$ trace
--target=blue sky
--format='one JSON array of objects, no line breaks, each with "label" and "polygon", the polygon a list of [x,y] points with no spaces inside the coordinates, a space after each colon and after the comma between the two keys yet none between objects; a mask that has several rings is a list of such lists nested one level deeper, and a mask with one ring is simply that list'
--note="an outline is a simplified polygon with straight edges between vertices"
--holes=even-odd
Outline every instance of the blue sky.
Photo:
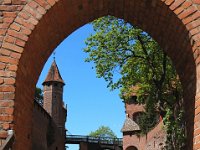
[{"label": "blue sky", "polygon": [[[121,129],[125,118],[125,112],[124,105],[119,97],[119,91],[110,91],[106,86],[106,82],[102,79],[96,78],[95,70],[92,69],[93,63],[85,63],[84,59],[88,55],[83,52],[83,48],[85,47],[84,41],[93,32],[92,25],[87,24],[74,32],[61,43],[55,50],[56,54],[56,61],[60,71],[62,77],[66,84],[64,88],[64,101],[67,105],[68,113],[66,127],[71,134],[82,135],[88,135],[91,131],[95,131],[98,127],[102,125],[109,126],[115,133],[118,137],[122,137]],[[50,56],[44,67],[37,84],[37,86],[42,88],[42,85],[41,85],[45,78],[53,60],[53,56]],[[69,146],[68,150],[77,150],[79,149],[77,145],[67,145]]]}]

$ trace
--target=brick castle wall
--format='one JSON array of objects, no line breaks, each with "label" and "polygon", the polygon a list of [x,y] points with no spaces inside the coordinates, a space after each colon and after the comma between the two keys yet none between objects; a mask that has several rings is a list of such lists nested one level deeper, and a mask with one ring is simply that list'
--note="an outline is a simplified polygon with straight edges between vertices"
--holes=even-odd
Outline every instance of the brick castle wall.
[{"label": "brick castle wall", "polygon": [[[166,135],[163,129],[163,125],[162,121],[161,121],[147,134],[142,136],[141,134],[141,136],[126,134],[123,135],[123,149],[125,150],[132,146],[136,147],[139,150],[161,150],[165,143],[165,139]],[[126,114],[128,114],[129,118],[134,119],[132,120],[136,121],[135,118],[137,114],[145,111],[144,107],[145,106],[134,103],[125,103]]]},{"label": "brick castle wall", "polygon": [[32,131],[32,150],[65,150],[64,144],[65,140],[65,132],[61,132],[63,131],[57,127],[55,123],[52,119],[50,115],[44,110],[42,106],[41,106],[36,102],[34,102],[33,118]]},{"label": "brick castle wall", "polygon": [[125,150],[129,147],[133,146],[137,148],[139,150],[161,150],[162,146],[163,147],[165,140],[165,133],[163,129],[162,131],[162,122],[159,123],[159,124],[146,135],[141,136],[133,135],[124,135],[123,138],[123,150]]}]

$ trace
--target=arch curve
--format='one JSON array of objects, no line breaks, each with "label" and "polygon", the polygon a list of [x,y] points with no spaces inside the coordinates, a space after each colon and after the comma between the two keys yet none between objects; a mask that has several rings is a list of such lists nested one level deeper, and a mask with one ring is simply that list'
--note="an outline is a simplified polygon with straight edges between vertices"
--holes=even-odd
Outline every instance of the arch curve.
[{"label": "arch curve", "polygon": [[[31,138],[26,138],[31,136],[31,116],[33,105],[33,94],[36,83],[42,69],[47,59],[53,51],[55,47],[74,31],[83,25],[100,17],[107,15],[112,15],[116,17],[122,18],[131,23],[138,26],[147,32],[155,39],[171,58],[176,68],[182,83],[184,91],[184,99],[186,106],[191,106],[186,109],[187,117],[187,123],[188,137],[187,144],[189,148],[193,147],[193,132],[196,137],[199,130],[197,117],[195,125],[194,122],[194,116],[199,114],[200,110],[195,112],[195,97],[196,96],[197,103],[199,99],[199,78],[198,74],[200,70],[198,66],[200,59],[198,52],[200,49],[200,30],[197,26],[200,24],[199,13],[199,2],[175,0],[170,1],[160,0],[140,0],[140,3],[136,0],[84,0],[80,1],[62,0],[34,0],[16,4],[10,4],[10,7],[17,10],[13,16],[13,20],[8,27],[4,29],[5,32],[1,39],[2,43],[0,53],[1,85],[0,90],[1,106],[0,110],[11,108],[14,110],[14,115],[4,112],[7,119],[2,120],[2,125],[9,122],[9,127],[2,130],[1,133],[5,133],[6,130],[14,128],[16,135],[17,141],[15,145],[15,149],[23,149],[26,143],[28,150],[31,144]],[[194,139],[194,145],[199,142]],[[196,106],[200,108],[198,102]]]},{"label": "arch curve", "polygon": [[130,146],[125,149],[127,150],[139,150],[134,146]]}]

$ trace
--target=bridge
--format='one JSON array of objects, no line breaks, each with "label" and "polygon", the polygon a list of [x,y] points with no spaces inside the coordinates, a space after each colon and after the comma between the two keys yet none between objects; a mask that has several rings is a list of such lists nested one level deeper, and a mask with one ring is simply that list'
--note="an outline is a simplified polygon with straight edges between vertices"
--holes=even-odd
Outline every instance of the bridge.
[{"label": "bridge", "polygon": [[102,137],[94,137],[90,136],[74,135],[67,135],[66,138],[65,144],[79,144],[80,146],[80,150],[103,150],[107,149],[112,150],[122,150],[122,138],[118,138]]}]

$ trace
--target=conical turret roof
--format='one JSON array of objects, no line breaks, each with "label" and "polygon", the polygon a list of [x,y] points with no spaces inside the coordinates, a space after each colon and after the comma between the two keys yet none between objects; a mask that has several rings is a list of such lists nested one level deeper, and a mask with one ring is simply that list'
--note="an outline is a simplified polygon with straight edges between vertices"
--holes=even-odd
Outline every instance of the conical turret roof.
[{"label": "conical turret roof", "polygon": [[65,84],[60,74],[59,70],[55,61],[56,60],[54,60],[51,66],[44,82],[43,81],[43,86],[45,83],[54,82],[59,82]]},{"label": "conical turret roof", "polygon": [[123,126],[121,130],[121,132],[129,132],[140,131],[140,128],[138,124],[130,118],[128,116],[127,114],[127,116]]}]

